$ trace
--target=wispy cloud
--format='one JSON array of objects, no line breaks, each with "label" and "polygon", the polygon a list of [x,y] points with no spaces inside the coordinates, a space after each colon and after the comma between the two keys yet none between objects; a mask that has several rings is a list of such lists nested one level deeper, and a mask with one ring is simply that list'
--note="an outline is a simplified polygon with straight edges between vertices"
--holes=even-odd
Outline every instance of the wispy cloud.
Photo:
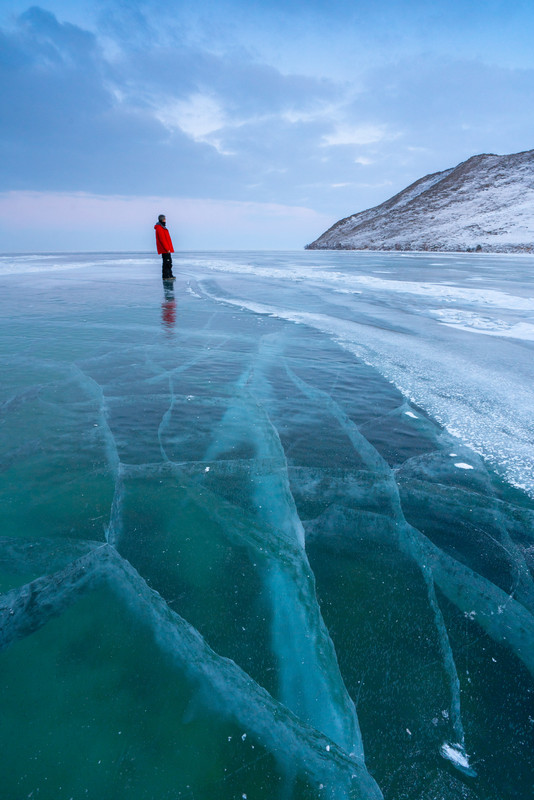
[{"label": "wispy cloud", "polygon": [[399,134],[395,134],[389,133],[386,125],[366,124],[358,124],[354,125],[346,124],[339,124],[333,132],[324,135],[322,140],[323,146],[356,145],[354,146],[362,145],[375,144],[384,140],[396,138]]},{"label": "wispy cloud", "polygon": [[155,111],[155,117],[167,127],[173,130],[178,128],[197,141],[205,141],[206,136],[222,128],[226,123],[227,119],[220,103],[214,97],[204,94],[196,93],[183,100],[168,101],[162,99],[161,104]]},{"label": "wispy cloud", "polygon": [[224,147],[222,136],[216,133],[222,133],[222,128],[235,125],[225,112],[221,103],[214,97],[206,94],[196,93],[183,100],[170,101],[162,99],[161,104],[154,109],[154,117],[172,132],[179,130],[196,142],[207,144],[212,147],[221,155],[227,156],[236,155],[233,151],[229,150]]}]

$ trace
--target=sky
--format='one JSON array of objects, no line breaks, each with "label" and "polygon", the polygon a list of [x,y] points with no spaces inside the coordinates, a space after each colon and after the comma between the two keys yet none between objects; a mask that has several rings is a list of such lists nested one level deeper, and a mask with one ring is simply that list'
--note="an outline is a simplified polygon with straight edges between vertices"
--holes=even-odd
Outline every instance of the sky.
[{"label": "sky", "polygon": [[379,204],[424,175],[445,170],[478,153],[513,153],[534,148],[534,8],[532,0],[327,0],[166,0],[44,0],[41,6],[18,0],[1,0],[0,15],[0,251],[151,251],[154,247],[153,223],[165,212],[176,250],[251,249],[300,249],[339,219]]}]

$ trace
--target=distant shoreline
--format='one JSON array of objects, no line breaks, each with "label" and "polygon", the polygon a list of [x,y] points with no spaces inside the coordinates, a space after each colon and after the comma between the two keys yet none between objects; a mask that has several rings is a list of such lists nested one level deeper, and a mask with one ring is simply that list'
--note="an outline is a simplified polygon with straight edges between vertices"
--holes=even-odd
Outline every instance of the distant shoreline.
[{"label": "distant shoreline", "polygon": [[431,248],[423,249],[414,249],[402,247],[362,248],[354,248],[347,246],[340,245],[335,247],[330,247],[316,246],[312,243],[304,247],[305,250],[317,251],[340,252],[347,251],[352,252],[393,253],[408,253],[435,254],[462,254],[489,255],[493,254],[500,255],[534,255],[534,246],[519,245],[515,245],[510,248],[499,246],[489,249],[484,246],[470,247],[463,249],[435,249]]},{"label": "distant shoreline", "polygon": [[[207,250],[179,250],[174,254],[178,257],[194,254],[229,253],[301,253],[305,251],[337,253],[392,254],[431,255],[499,255],[534,256],[534,248],[509,250],[497,249],[488,250],[484,249],[447,250],[378,248],[355,248],[343,247],[329,248],[306,245],[302,248],[280,249],[255,249],[251,248],[243,249],[224,249],[214,248]],[[20,252],[8,251],[0,251],[0,258],[43,257],[89,255],[101,256],[105,255],[118,256],[116,255],[151,257],[158,258],[157,254],[150,251],[110,250],[94,251],[90,250],[66,251],[56,250],[52,251],[37,250]]]}]

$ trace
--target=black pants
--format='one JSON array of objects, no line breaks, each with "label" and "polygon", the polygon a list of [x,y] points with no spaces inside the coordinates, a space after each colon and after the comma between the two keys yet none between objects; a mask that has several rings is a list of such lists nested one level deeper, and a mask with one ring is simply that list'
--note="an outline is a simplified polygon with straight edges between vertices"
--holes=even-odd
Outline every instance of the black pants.
[{"label": "black pants", "polygon": [[171,253],[162,253],[162,280],[169,280],[172,276],[172,260]]}]

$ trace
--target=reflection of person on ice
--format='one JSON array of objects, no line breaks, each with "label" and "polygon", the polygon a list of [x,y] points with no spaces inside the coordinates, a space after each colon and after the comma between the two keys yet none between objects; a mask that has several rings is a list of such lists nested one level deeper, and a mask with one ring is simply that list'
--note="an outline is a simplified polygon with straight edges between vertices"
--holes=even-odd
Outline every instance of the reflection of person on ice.
[{"label": "reflection of person on ice", "polygon": [[156,236],[157,252],[162,255],[162,280],[176,280],[172,273],[172,259],[171,255],[174,251],[170,234],[166,226],[166,216],[161,213],[158,217],[158,221],[154,227]]}]

